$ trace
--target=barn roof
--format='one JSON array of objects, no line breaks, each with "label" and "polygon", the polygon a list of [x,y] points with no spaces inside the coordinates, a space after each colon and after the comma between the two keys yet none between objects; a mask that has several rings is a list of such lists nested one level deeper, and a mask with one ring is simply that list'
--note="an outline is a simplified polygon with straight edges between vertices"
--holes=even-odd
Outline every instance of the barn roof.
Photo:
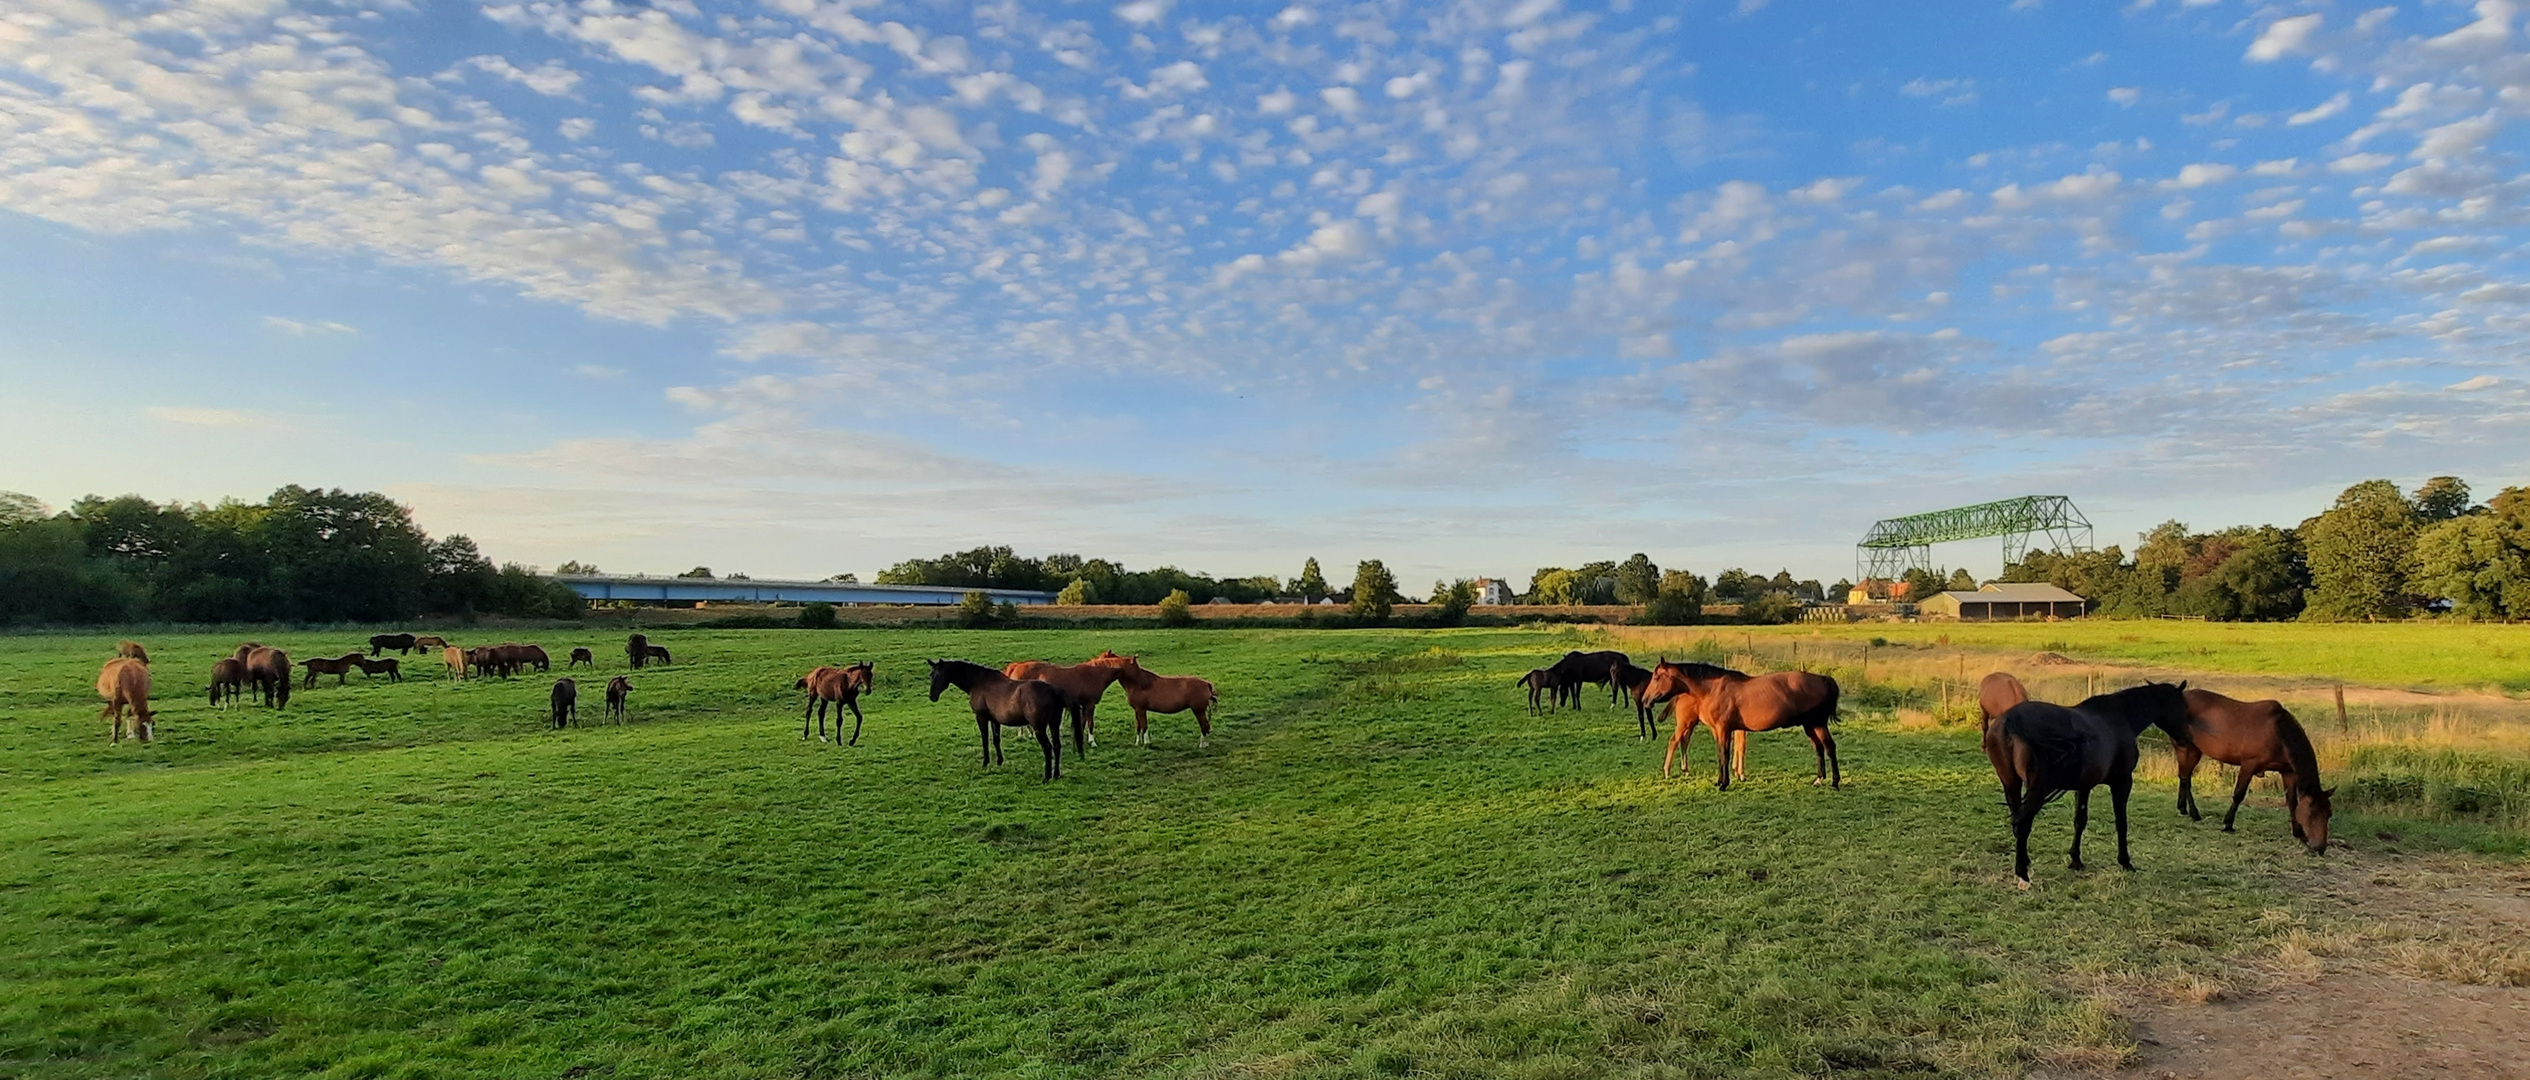
[{"label": "barn roof", "polygon": [[2083,598],[2059,587],[2044,583],[1987,583],[1975,593],[1959,594],[1962,599],[1983,602],[2011,602],[2036,603],[2081,602]]}]

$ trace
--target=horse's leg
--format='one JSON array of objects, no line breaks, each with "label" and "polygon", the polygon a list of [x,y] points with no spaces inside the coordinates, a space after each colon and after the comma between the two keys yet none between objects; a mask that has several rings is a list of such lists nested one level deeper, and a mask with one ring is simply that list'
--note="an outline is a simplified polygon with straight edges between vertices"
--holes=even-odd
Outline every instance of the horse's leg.
[{"label": "horse's leg", "polygon": [[991,721],[980,712],[976,715],[983,768],[988,768],[992,765],[991,744],[991,738],[988,728]]},{"label": "horse's leg", "polygon": [[2239,771],[2239,777],[2236,785],[2234,799],[2225,817],[2222,832],[2234,832],[2234,822],[2237,812],[2250,789],[2253,778],[2256,774],[2254,768],[2244,765]]},{"label": "horse's leg", "polygon": [[1732,764],[1731,743],[1737,731],[1725,731],[1725,724],[1708,724],[1713,733],[1717,758],[1717,790],[1727,790],[1731,782]]},{"label": "horse's leg", "polygon": [[810,714],[814,712],[817,698],[812,690],[803,711],[802,728],[802,736],[803,742],[810,737]]},{"label": "horse's leg", "polygon": [[1143,704],[1133,704],[1137,745],[1145,746],[1149,745],[1147,709]]},{"label": "horse's leg", "polygon": [[1003,751],[1002,740],[1002,728],[998,721],[992,721],[991,726],[994,763],[998,765],[1006,765],[1006,756]]},{"label": "horse's leg", "polygon": [[1095,733],[1095,713],[1097,702],[1093,701],[1084,706],[1083,717],[1087,732],[1087,745],[1092,747],[1096,746]]},{"label": "horse's leg", "polygon": [[1069,709],[1073,738],[1076,752],[1085,757],[1086,753],[1086,706],[1074,706]]},{"label": "horse's leg", "polygon": [[2028,838],[2038,811],[2044,804],[2044,794],[2034,782],[2024,794],[2013,815],[2013,827],[2015,839],[2015,874],[2022,889],[2029,886]]},{"label": "horse's leg", "polygon": [[1831,790],[1841,790],[1841,763],[1837,746],[1832,733],[1823,723],[1820,728],[1820,738],[1824,745],[1828,761],[1830,777]]},{"label": "horse's leg", "polygon": [[2127,836],[2127,805],[2132,783],[2131,775],[2121,777],[2110,777],[2109,784],[2118,839],[2118,860],[2121,867],[2130,871],[2135,870],[2129,855]]},{"label": "horse's leg", "polygon": [[1825,731],[1823,727],[1812,727],[1804,730],[1813,743],[1816,762],[1816,772],[1813,782],[1814,786],[1827,781],[1828,777],[1826,750],[1824,741]]},{"label": "horse's leg", "polygon": [[1745,779],[1745,752],[1749,734],[1744,728],[1733,731],[1731,753],[1731,774],[1735,781]]},{"label": "horse's leg", "polygon": [[2178,779],[2177,807],[2179,812],[2188,816],[2193,820],[2202,821],[2193,796],[2193,775],[2202,759],[2202,753],[2195,746],[2173,742],[2172,748]]},{"label": "horse's leg", "polygon": [[2086,869],[2081,858],[2081,842],[2087,825],[2088,803],[2090,795],[2090,787],[2082,787],[2075,792],[2075,815],[2068,868],[2077,871]]},{"label": "horse's leg", "polygon": [[1199,726],[1199,748],[1208,748],[1210,726],[1208,716],[1209,705],[1195,705],[1193,710]]},{"label": "horse's leg", "polygon": [[[855,726],[854,731],[847,745],[857,746],[857,737],[861,730],[864,716],[858,706],[857,697],[849,698],[843,703],[849,706],[855,718]],[[837,730],[840,734],[840,711],[837,715]]]},{"label": "horse's leg", "polygon": [[1043,779],[1049,781],[1060,777],[1061,734],[1058,721],[1031,725],[1034,729],[1045,758],[1045,773]]},{"label": "horse's leg", "polygon": [[[1670,775],[1672,764],[1680,759],[1683,747],[1694,725],[1689,712],[1678,710],[1673,706],[1674,728],[1664,759],[1663,772],[1664,779]],[[1691,750],[1685,754],[1691,769]]]}]

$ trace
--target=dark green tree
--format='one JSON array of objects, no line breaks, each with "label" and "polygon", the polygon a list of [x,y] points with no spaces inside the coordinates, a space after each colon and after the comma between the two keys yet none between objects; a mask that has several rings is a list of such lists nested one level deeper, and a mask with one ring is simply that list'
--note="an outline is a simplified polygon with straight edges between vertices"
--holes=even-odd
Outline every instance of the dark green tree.
[{"label": "dark green tree", "polygon": [[1352,585],[1348,609],[1355,616],[1371,622],[1383,622],[1389,617],[1398,598],[1397,581],[1381,560],[1373,559],[1360,562]]},{"label": "dark green tree", "polygon": [[1649,603],[1658,593],[1661,575],[1659,568],[1643,553],[1637,552],[1617,566],[1614,572],[1614,598],[1619,604],[1638,605]]},{"label": "dark green tree", "polygon": [[2471,490],[2465,482],[2455,476],[2438,476],[2429,479],[2414,492],[2413,503],[2417,518],[2427,524],[2455,519],[2472,512]]},{"label": "dark green tree", "polygon": [[2454,616],[2485,620],[2530,620],[2530,488],[2504,488],[2481,512],[2444,520],[2423,530],[2416,539],[2413,587],[2420,593],[2449,602]]},{"label": "dark green tree", "polygon": [[1307,603],[1313,604],[1327,596],[1331,590],[1322,574],[1318,561],[1313,556],[1306,561],[1299,577],[1294,581],[1292,588]]},{"label": "dark green tree", "polygon": [[2372,480],[2355,484],[2342,493],[2331,508],[2306,522],[2297,530],[2303,541],[2313,583],[2304,618],[2363,619],[2405,616],[2411,605],[2406,581],[2419,525],[2415,509],[2390,480]]}]

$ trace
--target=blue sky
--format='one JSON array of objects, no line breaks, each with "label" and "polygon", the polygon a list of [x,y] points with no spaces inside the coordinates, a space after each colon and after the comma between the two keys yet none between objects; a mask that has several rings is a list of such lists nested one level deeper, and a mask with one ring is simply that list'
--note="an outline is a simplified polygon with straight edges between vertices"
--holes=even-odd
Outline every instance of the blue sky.
[{"label": "blue sky", "polygon": [[[2030,492],[2071,494],[2112,543],[2171,516],[2201,527],[2300,519],[2354,479],[2459,473],[2486,492],[2526,478],[2523,113],[2530,110],[2530,33],[2513,3],[1888,2],[926,3],[851,0],[328,3],[19,0],[0,13],[1,485],[60,503],[89,491],[204,500],[293,482],[386,490],[505,559],[817,576],[988,541],[1246,574],[1385,557],[1411,582],[1650,552],[1662,565],[1850,574],[1852,543],[1874,518]],[[1963,544],[1942,558],[1990,573],[1997,549]]]}]

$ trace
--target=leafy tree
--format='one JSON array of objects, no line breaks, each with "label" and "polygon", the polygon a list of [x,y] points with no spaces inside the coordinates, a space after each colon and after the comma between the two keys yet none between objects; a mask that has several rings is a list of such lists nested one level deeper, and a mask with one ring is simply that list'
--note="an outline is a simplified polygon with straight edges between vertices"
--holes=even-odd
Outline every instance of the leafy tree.
[{"label": "leafy tree", "polygon": [[1744,621],[1762,624],[1779,624],[1791,622],[1799,616],[1802,605],[1786,592],[1770,589],[1742,604],[1742,617]]},{"label": "leafy tree", "polygon": [[848,584],[856,584],[860,581],[854,572],[843,572],[831,576],[825,580],[833,583]]},{"label": "leafy tree", "polygon": [[1952,591],[1975,591],[1978,587],[1978,583],[1972,574],[1963,567],[1954,571],[1950,576],[1947,583],[1947,588]]},{"label": "leafy tree", "polygon": [[2416,515],[2421,522],[2432,523],[2456,519],[2472,512],[2470,487],[2463,481],[2455,476],[2438,476],[2429,479],[2414,492],[2413,503]]},{"label": "leafy tree", "polygon": [[1659,625],[1686,625],[1701,621],[1708,586],[1704,579],[1688,571],[1672,570],[1663,574],[1654,597],[1645,607],[1640,620],[1645,623]]},{"label": "leafy tree", "polygon": [[993,624],[996,613],[990,596],[982,590],[969,590],[963,594],[957,607],[959,625],[969,628],[983,628]]},{"label": "leafy tree", "polygon": [[1572,571],[1559,568],[1540,569],[1533,576],[1529,596],[1529,603],[1544,605],[1572,605],[1580,602],[1581,591],[1578,580]]},{"label": "leafy tree", "polygon": [[1351,588],[1351,596],[1348,607],[1351,614],[1372,622],[1382,622],[1388,618],[1398,597],[1397,581],[1381,560],[1373,559],[1360,562]]},{"label": "leafy tree", "polygon": [[1062,606],[1083,606],[1093,602],[1091,589],[1087,579],[1075,578],[1058,594],[1055,603]]},{"label": "leafy tree", "polygon": [[564,576],[595,576],[603,573],[595,563],[585,563],[575,560],[567,560],[555,568],[554,574]]},{"label": "leafy tree", "polygon": [[714,579],[714,574],[708,566],[697,566],[689,570],[678,574],[675,577],[682,579]]},{"label": "leafy tree", "polygon": [[1837,603],[1846,603],[1854,587],[1854,583],[1847,579],[1840,578],[1834,585],[1830,586],[1827,594],[1823,599]]},{"label": "leafy tree", "polygon": [[831,603],[813,602],[803,606],[797,616],[800,627],[811,629],[831,629],[837,625],[837,615],[835,606]]},{"label": "leafy tree", "polygon": [[1743,569],[1733,568],[1721,572],[1714,580],[1711,589],[1712,599],[1717,602],[1736,603],[1743,602],[1755,594],[1759,581]]},{"label": "leafy tree", "polygon": [[1462,578],[1446,583],[1436,580],[1431,599],[1435,609],[1432,613],[1433,623],[1442,626],[1461,626],[1475,601],[1475,587],[1472,581]]},{"label": "leafy tree", "polygon": [[1165,626],[1180,627],[1192,625],[1195,620],[1192,610],[1192,598],[1185,590],[1171,590],[1158,604],[1159,621]]},{"label": "leafy tree", "polygon": [[2410,606],[2406,578],[2412,560],[2418,524],[2415,509],[2389,480],[2370,480],[2346,488],[2330,509],[2303,523],[2300,529],[2313,582],[2304,618],[2361,619],[2404,616]]},{"label": "leafy tree", "polygon": [[2491,499],[2484,512],[2446,519],[2422,531],[2416,538],[2414,588],[2425,594],[2449,601],[2454,615],[2472,619],[2511,620],[2530,618],[2530,488],[2511,487]]},{"label": "leafy tree", "polygon": [[48,508],[40,501],[29,495],[11,491],[0,491],[0,529],[45,519],[51,516]]},{"label": "leafy tree", "polygon": [[1611,561],[1600,560],[1584,564],[1572,571],[1577,603],[1593,605],[1616,603],[1616,578],[1617,564]]},{"label": "leafy tree", "polygon": [[1645,554],[1637,552],[1631,556],[1615,569],[1614,595],[1618,603],[1630,605],[1648,604],[1657,595],[1660,583],[1660,570]]},{"label": "leafy tree", "polygon": [[2169,520],[2144,533],[2134,555],[2134,572],[2154,578],[2164,589],[2173,588],[2180,583],[2183,571],[2197,552],[2197,543],[2184,524],[2175,520]]},{"label": "leafy tree", "polygon": [[1327,596],[1330,590],[1316,559],[1312,556],[1306,560],[1301,573],[1292,586],[1305,602],[1312,604]]},{"label": "leafy tree", "polygon": [[1911,603],[1920,603],[1947,588],[1946,576],[1939,572],[1920,568],[1909,568],[1899,581],[1904,585],[1904,601]]}]

